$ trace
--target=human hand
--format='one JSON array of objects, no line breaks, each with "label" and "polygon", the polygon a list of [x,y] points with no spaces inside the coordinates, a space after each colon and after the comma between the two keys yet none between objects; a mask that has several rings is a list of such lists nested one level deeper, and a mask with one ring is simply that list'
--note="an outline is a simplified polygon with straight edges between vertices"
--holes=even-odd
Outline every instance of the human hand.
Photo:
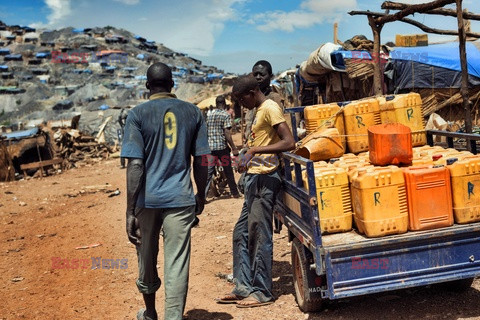
[{"label": "human hand", "polygon": [[196,194],[195,197],[196,204],[195,209],[195,213],[196,215],[200,215],[203,212],[206,200],[205,197],[202,197],[198,195],[200,194]]},{"label": "human hand", "polygon": [[141,243],[141,238],[140,229],[139,225],[138,220],[134,215],[133,213],[127,213],[126,224],[126,229],[128,238],[130,242],[136,246],[139,246]]},{"label": "human hand", "polygon": [[238,172],[241,173],[245,172],[248,168],[248,164],[255,154],[255,152],[254,148],[250,148],[245,152],[238,156]]}]

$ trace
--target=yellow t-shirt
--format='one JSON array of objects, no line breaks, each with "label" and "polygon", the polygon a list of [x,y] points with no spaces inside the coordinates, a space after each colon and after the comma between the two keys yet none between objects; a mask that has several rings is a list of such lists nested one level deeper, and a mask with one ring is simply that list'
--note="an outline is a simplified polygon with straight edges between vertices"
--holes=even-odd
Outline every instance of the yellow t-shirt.
[{"label": "yellow t-shirt", "polygon": [[[250,137],[248,143],[248,147],[265,146],[271,145],[281,140],[277,134],[274,126],[286,121],[285,120],[282,109],[277,103],[272,100],[268,99],[258,107],[255,118],[253,122]],[[255,174],[266,174],[274,171],[279,166],[279,160],[276,154],[258,154],[248,163],[248,173]]]}]

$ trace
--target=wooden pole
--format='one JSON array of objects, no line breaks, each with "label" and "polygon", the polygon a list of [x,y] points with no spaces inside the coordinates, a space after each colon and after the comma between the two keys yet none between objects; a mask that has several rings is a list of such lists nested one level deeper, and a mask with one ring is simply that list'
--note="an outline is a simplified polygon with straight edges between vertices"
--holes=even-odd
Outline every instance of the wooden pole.
[{"label": "wooden pole", "polygon": [[374,46],[372,56],[374,72],[374,84],[373,82],[374,93],[377,97],[383,95],[383,81],[381,59],[380,60],[381,31],[383,27],[383,24],[378,25],[374,17],[368,16],[369,25],[371,26],[374,39]]},{"label": "wooden pole", "polygon": [[336,21],[334,24],[334,44],[338,44],[338,24]]},{"label": "wooden pole", "polygon": [[462,77],[460,93],[461,93],[465,115],[465,133],[472,133],[472,121],[470,103],[469,99],[467,58],[466,51],[466,34],[463,17],[462,0],[456,0],[457,12],[458,27],[459,43],[460,59],[462,72]]}]

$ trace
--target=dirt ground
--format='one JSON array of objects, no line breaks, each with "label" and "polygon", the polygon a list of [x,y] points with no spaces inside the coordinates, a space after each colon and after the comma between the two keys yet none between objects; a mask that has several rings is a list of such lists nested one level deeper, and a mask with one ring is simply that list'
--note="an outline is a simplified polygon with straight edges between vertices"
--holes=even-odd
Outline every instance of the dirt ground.
[{"label": "dirt ground", "polygon": [[[125,232],[125,170],[119,169],[119,159],[108,159],[97,164],[69,170],[64,173],[39,179],[32,179],[0,184],[0,295],[1,299],[0,319],[134,319],[138,309],[144,304],[136,288],[137,264],[134,246],[128,242]],[[273,305],[250,309],[240,309],[232,305],[218,305],[213,299],[231,290],[231,284],[220,276],[232,272],[232,231],[242,205],[242,199],[218,199],[207,204],[199,226],[193,229],[189,293],[185,313],[190,320],[207,320],[248,319],[256,320],[287,319],[480,319],[480,279],[468,291],[458,294],[433,287],[411,289],[348,299],[330,303],[320,313],[304,314],[297,308],[291,274],[290,249],[286,231],[274,235],[274,290],[277,300]],[[156,297],[159,310],[163,307],[163,286]],[[163,272],[163,262],[159,261],[159,273]],[[114,266],[110,258],[119,263]]]}]

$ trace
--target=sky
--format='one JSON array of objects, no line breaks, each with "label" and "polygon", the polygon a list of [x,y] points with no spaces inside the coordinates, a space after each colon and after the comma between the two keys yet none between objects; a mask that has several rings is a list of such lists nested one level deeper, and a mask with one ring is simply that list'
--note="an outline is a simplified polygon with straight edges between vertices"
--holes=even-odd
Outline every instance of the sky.
[{"label": "sky", "polygon": [[[338,22],[338,38],[343,41],[361,33],[372,40],[372,33],[365,16],[351,16],[347,13],[352,10],[366,10],[382,12],[380,8],[383,0],[185,0],[168,1],[158,0],[0,0],[0,20],[8,24],[26,25],[41,28],[57,29],[70,26],[78,28],[111,26],[122,28],[162,44],[171,49],[201,60],[206,65],[215,66],[225,71],[241,74],[249,72],[254,63],[259,60],[268,60],[272,65],[274,74],[292,68],[308,58],[309,54],[325,42],[333,42],[333,23]],[[395,40],[395,34],[413,34],[424,33],[420,29],[401,22],[386,24],[382,31],[382,43]],[[431,27],[452,30],[457,30],[457,18],[417,14],[412,18]],[[463,7],[480,15],[480,0],[463,0]],[[452,39],[452,37],[436,35],[429,35],[429,42],[438,42]],[[480,22],[471,22],[472,31],[480,32]],[[406,3],[419,3],[427,1],[415,0],[398,1]]]}]

